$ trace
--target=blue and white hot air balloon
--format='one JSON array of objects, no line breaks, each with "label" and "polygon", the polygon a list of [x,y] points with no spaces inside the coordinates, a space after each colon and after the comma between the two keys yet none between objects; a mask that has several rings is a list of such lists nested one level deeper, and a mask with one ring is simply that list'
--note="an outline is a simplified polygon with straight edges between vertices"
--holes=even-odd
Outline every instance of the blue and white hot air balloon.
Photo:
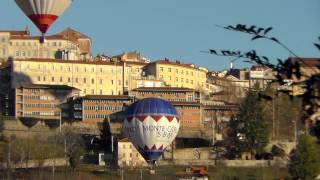
[{"label": "blue and white hot air balloon", "polygon": [[147,98],[138,101],[134,103],[127,108],[125,112],[125,119],[123,127],[124,132],[151,167],[155,162],[162,154],[165,148],[170,145],[177,135],[180,125],[177,111],[169,102],[161,99],[155,98]]}]

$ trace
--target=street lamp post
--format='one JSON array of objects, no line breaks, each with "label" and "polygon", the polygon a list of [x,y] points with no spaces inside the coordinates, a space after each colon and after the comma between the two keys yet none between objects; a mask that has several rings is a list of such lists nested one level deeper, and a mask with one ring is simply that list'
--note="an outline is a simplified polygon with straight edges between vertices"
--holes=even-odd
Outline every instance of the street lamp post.
[{"label": "street lamp post", "polygon": [[62,127],[62,108],[60,108],[59,121],[59,131],[61,134],[62,129],[61,125]]}]

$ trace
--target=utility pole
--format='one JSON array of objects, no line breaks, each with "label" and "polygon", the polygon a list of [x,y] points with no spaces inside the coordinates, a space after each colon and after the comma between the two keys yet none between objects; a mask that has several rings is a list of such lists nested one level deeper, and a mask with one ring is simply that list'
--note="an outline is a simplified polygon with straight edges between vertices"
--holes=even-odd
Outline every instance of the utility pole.
[{"label": "utility pole", "polygon": [[66,136],[65,134],[64,141],[64,150],[65,154],[66,166],[68,165],[67,156],[67,143]]},{"label": "utility pole", "polygon": [[61,134],[62,126],[61,128],[62,122],[61,123],[62,119],[62,109],[60,105],[60,109],[59,120],[59,130]]},{"label": "utility pole", "polygon": [[272,137],[274,141],[275,139],[275,107],[274,100],[275,102],[275,97],[273,97],[272,102],[272,121],[273,119],[272,128]]},{"label": "utility pole", "polygon": [[142,169],[140,169],[140,179],[142,180],[143,178],[142,173]]},{"label": "utility pole", "polygon": [[294,125],[294,140],[296,146],[297,144],[297,121],[295,120],[293,121]]},{"label": "utility pole", "polygon": [[211,119],[212,125],[211,123],[212,127],[212,146],[214,146],[215,142],[215,125],[213,116],[211,116],[212,118]]},{"label": "utility pole", "polygon": [[123,172],[123,168],[121,168],[121,180],[124,180]]},{"label": "utility pole", "polygon": [[9,170],[10,172],[11,164],[11,139],[12,141],[11,137],[8,144],[8,167],[7,167]]}]

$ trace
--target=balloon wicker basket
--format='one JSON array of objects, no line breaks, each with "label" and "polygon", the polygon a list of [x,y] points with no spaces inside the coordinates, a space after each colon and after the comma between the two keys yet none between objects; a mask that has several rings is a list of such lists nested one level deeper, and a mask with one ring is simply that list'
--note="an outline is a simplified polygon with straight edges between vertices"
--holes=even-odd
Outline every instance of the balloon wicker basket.
[{"label": "balloon wicker basket", "polygon": [[45,35],[43,33],[39,40],[42,45],[45,41]]},{"label": "balloon wicker basket", "polygon": [[149,174],[151,175],[155,175],[156,174],[155,167],[155,161],[153,160],[149,161],[148,162]]},{"label": "balloon wicker basket", "polygon": [[149,169],[149,174],[151,175],[155,175],[156,174],[155,169]]}]

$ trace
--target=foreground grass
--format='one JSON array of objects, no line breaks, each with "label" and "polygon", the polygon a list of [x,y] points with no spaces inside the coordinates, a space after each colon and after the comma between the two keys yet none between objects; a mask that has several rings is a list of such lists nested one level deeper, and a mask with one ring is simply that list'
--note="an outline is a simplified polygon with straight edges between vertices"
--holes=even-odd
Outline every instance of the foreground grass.
[{"label": "foreground grass", "polygon": [[6,144],[4,141],[0,141],[0,162],[5,162],[6,156],[5,154]]},{"label": "foreground grass", "polygon": [[[143,180],[176,180],[175,173],[179,171],[184,171],[186,167],[180,166],[170,166],[156,167],[156,175],[150,175],[147,168],[139,169],[123,169],[123,174],[120,169],[113,169],[91,165],[81,165],[74,171],[68,168],[67,172],[63,167],[57,168],[54,176],[51,168],[35,169],[23,170],[19,170],[15,171],[12,175],[13,179],[59,179],[80,180],[84,179],[97,180],[121,180],[123,175],[123,180],[141,180],[141,176]],[[283,178],[287,176],[287,169],[282,169],[277,167],[259,168],[245,168],[223,167],[208,167],[209,176],[210,180],[268,180],[279,179]],[[6,179],[7,175],[5,172],[0,173],[0,178]]]},{"label": "foreground grass", "polygon": [[[283,178],[287,176],[287,169],[282,169],[277,167],[261,168],[251,168],[217,167],[209,167],[209,175],[210,179],[217,180],[260,180],[279,179]],[[170,166],[160,167],[156,168],[156,174],[151,176],[146,168],[138,170],[134,170],[126,169],[123,172],[123,180],[140,180],[142,174],[142,179],[163,180],[172,180],[176,179],[175,174],[176,172],[185,170],[185,167]],[[105,172],[100,174],[95,175],[102,177],[102,179],[121,179],[121,170],[106,170]]]}]

